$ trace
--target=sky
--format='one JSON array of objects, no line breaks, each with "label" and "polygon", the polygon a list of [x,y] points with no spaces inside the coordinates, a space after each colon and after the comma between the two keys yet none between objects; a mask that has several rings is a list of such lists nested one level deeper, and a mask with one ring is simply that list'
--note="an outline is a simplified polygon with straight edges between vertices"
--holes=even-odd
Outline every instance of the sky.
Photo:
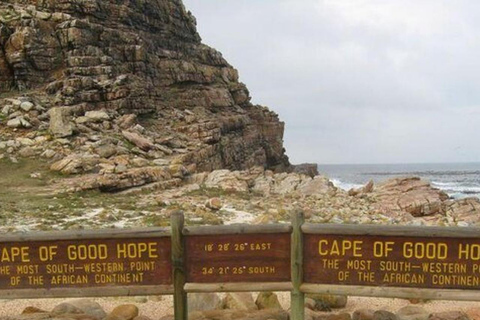
[{"label": "sky", "polygon": [[240,79],[249,89],[253,103],[267,106],[279,114],[281,120],[286,123],[284,140],[287,153],[292,163],[313,162],[325,164],[381,163],[480,162],[480,1],[468,0],[184,0],[185,7],[197,18],[197,27],[204,43],[217,49],[239,71]]}]

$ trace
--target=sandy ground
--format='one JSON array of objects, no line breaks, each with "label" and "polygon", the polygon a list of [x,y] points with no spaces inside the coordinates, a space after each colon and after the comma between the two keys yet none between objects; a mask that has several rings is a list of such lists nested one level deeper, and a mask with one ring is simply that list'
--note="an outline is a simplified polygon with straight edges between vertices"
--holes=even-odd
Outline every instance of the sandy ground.
[{"label": "sandy ground", "polygon": [[[99,303],[104,309],[108,313],[115,307],[122,304],[131,303],[135,304],[139,307],[141,315],[147,316],[154,320],[156,320],[165,315],[173,314],[173,305],[172,296],[163,296],[161,297],[130,297],[108,298],[88,298]],[[365,308],[376,310],[385,310],[394,312],[403,307],[411,304],[410,301],[403,299],[379,298],[349,297],[348,303],[346,308],[337,310],[344,312],[352,312],[358,309]],[[25,307],[32,306],[48,311],[60,303],[70,300],[62,298],[60,299],[41,299],[19,300],[0,300],[0,316],[13,315],[20,314]],[[452,301],[429,301],[425,303],[414,304],[423,307],[431,312],[454,311],[466,311],[470,309],[480,309],[480,302]],[[279,299],[284,308],[288,310],[290,302],[289,293],[278,293]]]}]

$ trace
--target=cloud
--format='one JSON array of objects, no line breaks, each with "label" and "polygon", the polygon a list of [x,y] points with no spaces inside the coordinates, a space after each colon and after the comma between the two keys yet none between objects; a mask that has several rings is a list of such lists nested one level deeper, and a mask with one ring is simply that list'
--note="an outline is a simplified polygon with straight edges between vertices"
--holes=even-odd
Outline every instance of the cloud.
[{"label": "cloud", "polygon": [[480,124],[480,59],[476,58],[480,50],[479,22],[474,15],[480,8],[480,3],[463,0],[453,2],[438,0],[301,0],[183,0],[197,18],[199,31],[205,42],[222,52],[229,62],[239,70],[241,79],[249,88],[255,103],[267,105],[277,112],[286,123],[285,142],[288,154],[294,162],[345,163],[377,163],[480,161],[480,139],[473,139]]}]

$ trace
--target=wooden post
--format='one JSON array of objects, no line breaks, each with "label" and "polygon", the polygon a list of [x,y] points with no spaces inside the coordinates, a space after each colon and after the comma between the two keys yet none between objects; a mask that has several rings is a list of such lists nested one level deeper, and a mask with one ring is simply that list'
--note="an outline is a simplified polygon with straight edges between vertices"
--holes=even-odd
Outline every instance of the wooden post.
[{"label": "wooden post", "polygon": [[184,219],[183,212],[177,211],[171,214],[171,220],[172,236],[171,240],[172,246],[172,258],[174,293],[174,320],[188,320],[187,295],[184,289],[186,280],[185,263],[185,251],[183,235]]},{"label": "wooden post", "polygon": [[291,276],[293,288],[291,292],[291,320],[304,320],[304,293],[300,292],[300,287],[303,281],[303,237],[301,228],[304,221],[304,216],[302,211],[295,211],[292,216],[292,229],[293,227],[291,238]]}]

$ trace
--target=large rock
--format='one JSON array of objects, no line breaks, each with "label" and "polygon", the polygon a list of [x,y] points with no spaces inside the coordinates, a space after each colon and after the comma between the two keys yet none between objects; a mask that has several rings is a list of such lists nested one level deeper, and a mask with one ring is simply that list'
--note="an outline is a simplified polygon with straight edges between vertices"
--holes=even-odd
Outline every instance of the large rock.
[{"label": "large rock", "polygon": [[82,311],[83,313],[91,316],[99,320],[101,320],[106,317],[107,314],[105,312],[99,303],[89,299],[77,299],[73,300],[67,301],[67,303]]},{"label": "large rock", "polygon": [[258,310],[258,308],[254,301],[251,293],[243,292],[239,292],[241,293],[227,293],[223,301],[223,305],[225,309],[246,310]]},{"label": "large rock", "polygon": [[429,318],[430,312],[428,312],[425,308],[418,306],[410,305],[402,308],[397,311],[396,314],[398,318],[398,320],[426,320]]},{"label": "large rock", "polygon": [[340,295],[320,294],[307,294],[306,297],[313,299],[316,303],[316,309],[318,310],[322,310],[336,308],[344,308],[346,305],[348,301],[348,297],[344,295]]},{"label": "large rock", "polygon": [[352,315],[352,320],[373,320],[374,314],[375,311],[371,309],[358,309],[354,311]]},{"label": "large rock", "polygon": [[114,308],[108,315],[105,320],[132,320],[139,315],[139,311],[138,307],[132,304],[123,304],[125,305],[120,305]]},{"label": "large rock", "polygon": [[216,310],[200,312],[195,312],[189,315],[189,320],[289,320],[289,313],[283,310],[268,309],[263,310]]},{"label": "large rock", "polygon": [[433,313],[429,316],[428,320],[471,320],[466,313],[459,311],[446,311],[448,312],[443,312]]},{"label": "large rock", "polygon": [[373,316],[373,320],[398,320],[397,316],[393,313],[385,310],[379,310],[375,311]]},{"label": "large rock", "polygon": [[424,181],[417,177],[408,177],[406,178],[397,178],[391,179],[377,185],[373,193],[377,201],[376,207],[382,211],[406,212],[417,217],[444,213],[443,202],[449,198],[447,194],[440,190],[432,187],[429,182]]},{"label": "large rock", "polygon": [[127,140],[141,149],[145,151],[147,151],[154,148],[155,147],[151,140],[139,134],[139,133],[127,131],[122,131],[122,134]]},{"label": "large rock", "polygon": [[227,170],[217,170],[210,173],[207,177],[204,183],[206,188],[216,188],[221,189],[227,191],[244,192],[248,192],[249,188],[248,187],[248,183],[242,179],[240,172],[234,172]]},{"label": "large rock", "polygon": [[278,297],[275,293],[271,292],[260,292],[257,297],[255,304],[257,305],[258,309],[282,309],[282,307],[278,299]]},{"label": "large rock", "polygon": [[196,311],[201,311],[214,310],[218,309],[222,306],[222,302],[217,293],[189,293],[188,296],[188,312],[190,313]]},{"label": "large rock", "polygon": [[75,174],[80,173],[87,172],[91,170],[99,163],[99,158],[92,155],[78,154],[71,154],[65,158],[56,162],[51,165],[50,169],[54,171],[58,171],[64,174]]},{"label": "large rock", "polygon": [[70,120],[71,111],[66,107],[55,107],[49,110],[50,122],[49,129],[52,134],[57,137],[67,137],[73,134],[73,127]]}]

